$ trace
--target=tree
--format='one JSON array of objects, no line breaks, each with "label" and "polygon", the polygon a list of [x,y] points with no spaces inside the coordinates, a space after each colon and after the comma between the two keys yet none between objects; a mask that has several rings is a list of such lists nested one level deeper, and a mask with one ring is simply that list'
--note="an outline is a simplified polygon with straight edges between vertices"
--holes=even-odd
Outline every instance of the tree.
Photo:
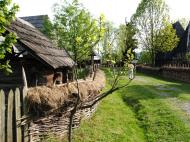
[{"label": "tree", "polygon": [[[155,65],[155,55],[157,51],[157,44],[156,40],[158,39],[157,37],[160,32],[160,30],[164,29],[166,25],[165,23],[169,21],[168,8],[164,0],[142,0],[137,9],[135,14],[133,15],[132,20],[138,30],[137,33],[137,37],[142,48],[143,48],[150,52],[151,57],[152,61],[152,65]],[[169,44],[172,46],[170,49],[175,48],[175,44],[173,45]],[[170,39],[173,37],[167,37]]]},{"label": "tree", "polygon": [[15,15],[15,14],[18,10],[19,7],[15,4],[11,7],[11,0],[1,0],[0,3],[0,70],[2,70],[6,72],[7,73],[11,73],[11,67],[9,63],[9,60],[5,59],[7,58],[5,57],[7,52],[10,53],[12,52],[12,48],[14,43],[16,42],[16,38],[15,34],[11,33],[11,32],[7,34],[6,31],[6,26],[7,28],[10,24],[13,19],[14,21]]},{"label": "tree", "polygon": [[108,61],[110,61],[115,60],[114,55],[116,47],[116,41],[118,34],[118,29],[116,29],[110,21],[107,21],[105,24],[105,32],[102,42],[101,40],[102,48],[100,48],[102,55],[103,62],[106,63]]},{"label": "tree", "polygon": [[136,29],[134,25],[132,24],[134,23],[129,22],[127,23],[125,24],[127,25],[120,25],[119,30],[118,39],[117,41],[118,45],[117,43],[119,50],[119,54],[121,59],[119,60],[125,61],[123,60],[128,61],[129,59],[129,61],[134,58],[134,53],[135,55],[134,51],[137,47],[137,39],[135,37],[136,33]]},{"label": "tree", "polygon": [[[66,48],[67,51],[69,51],[75,63],[77,63],[83,60],[90,59],[88,58],[92,57],[93,49],[99,42],[103,36],[104,34],[104,17],[102,14],[99,19],[96,19],[91,16],[89,11],[83,7],[83,5],[76,0],[65,0],[63,4],[62,5],[56,4],[54,8],[55,14],[54,24],[53,26],[54,30],[52,31],[55,35],[55,39],[57,43],[60,48]],[[73,108],[71,111],[69,128],[68,141],[71,142],[72,140],[72,128],[73,118],[77,110],[78,106],[80,102],[80,94],[78,86],[78,71],[76,65],[74,68],[74,75],[78,90],[77,94],[77,98]],[[48,27],[51,28],[51,26]]]},{"label": "tree", "polygon": [[168,23],[167,22],[162,30],[161,28],[155,39],[155,48],[156,52],[167,52],[173,50],[174,47],[176,47],[178,42],[179,42],[179,38],[178,37],[176,34],[176,30],[172,27],[172,24]]},{"label": "tree", "polygon": [[103,42],[103,56],[105,60],[112,61],[116,63],[122,62],[132,59],[130,58],[134,58],[134,49],[137,48],[137,41],[135,38],[136,31],[134,26],[133,26],[131,22],[130,22],[126,24],[127,25],[121,24],[118,29],[114,28],[112,24],[108,23],[106,23],[106,30]]},{"label": "tree", "polygon": [[150,65],[151,63],[151,59],[150,52],[146,51],[142,51],[140,54],[140,57],[138,63],[142,64],[146,64],[145,65],[147,64]]},{"label": "tree", "polygon": [[55,40],[54,27],[53,23],[52,23],[48,17],[48,16],[43,19],[44,20],[42,30],[41,28],[41,32],[45,34],[47,37],[54,41]]},{"label": "tree", "polygon": [[57,41],[59,47],[63,47],[67,49],[71,54],[72,55],[74,60],[77,61],[82,60],[88,58],[91,53],[93,49],[98,43],[103,36],[104,32],[104,17],[103,15],[98,19],[93,18],[90,14],[88,10],[84,8],[82,4],[81,4],[76,0],[68,1],[66,0],[63,5],[55,5],[55,17],[54,22],[55,34]]}]

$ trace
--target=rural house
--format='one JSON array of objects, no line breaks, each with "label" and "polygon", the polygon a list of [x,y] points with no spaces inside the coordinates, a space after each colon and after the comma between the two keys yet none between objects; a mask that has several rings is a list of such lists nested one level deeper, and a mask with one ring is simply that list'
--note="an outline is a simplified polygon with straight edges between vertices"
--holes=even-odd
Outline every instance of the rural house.
[{"label": "rural house", "polygon": [[12,66],[13,73],[8,76],[0,72],[0,86],[12,86],[16,87],[23,84],[23,70],[25,70],[26,77],[27,83],[29,87],[34,86],[41,85],[45,85],[50,86],[57,83],[59,84],[67,81],[68,78],[72,80],[72,75],[68,75],[69,72],[72,72],[72,68],[74,65],[74,61],[70,57],[68,53],[63,49],[59,49],[43,34],[36,28],[31,24],[19,18],[17,18],[11,25],[7,30],[8,32],[12,32],[16,33],[17,37],[17,44],[13,48],[12,54],[7,54],[6,58],[9,59]]}]

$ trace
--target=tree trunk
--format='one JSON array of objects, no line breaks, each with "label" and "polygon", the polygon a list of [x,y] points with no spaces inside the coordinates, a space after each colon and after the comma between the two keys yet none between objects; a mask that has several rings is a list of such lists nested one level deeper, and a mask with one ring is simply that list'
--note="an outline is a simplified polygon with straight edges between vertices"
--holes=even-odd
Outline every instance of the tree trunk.
[{"label": "tree trunk", "polygon": [[152,65],[154,68],[155,64],[155,53],[153,49],[152,50],[152,54],[151,52],[152,56],[151,54],[152,58],[151,56],[152,60]]}]

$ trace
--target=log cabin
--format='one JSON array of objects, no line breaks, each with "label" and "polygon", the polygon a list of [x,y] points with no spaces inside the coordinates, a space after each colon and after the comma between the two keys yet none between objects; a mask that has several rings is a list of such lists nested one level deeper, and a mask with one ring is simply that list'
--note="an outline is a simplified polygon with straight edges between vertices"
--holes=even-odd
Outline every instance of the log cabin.
[{"label": "log cabin", "polygon": [[68,79],[72,79],[72,69],[75,64],[65,49],[59,49],[42,33],[38,29],[28,22],[20,18],[16,18],[16,20],[12,22],[12,24],[7,28],[7,32],[14,32],[17,37],[17,42],[14,46],[10,55],[9,52],[6,56],[6,59],[10,60],[10,65],[11,63],[13,73],[8,76],[1,72],[0,73],[0,87],[9,87],[11,86],[18,87],[23,85],[23,70],[26,77],[28,87],[43,85],[50,86],[57,84],[63,83],[68,81]]}]

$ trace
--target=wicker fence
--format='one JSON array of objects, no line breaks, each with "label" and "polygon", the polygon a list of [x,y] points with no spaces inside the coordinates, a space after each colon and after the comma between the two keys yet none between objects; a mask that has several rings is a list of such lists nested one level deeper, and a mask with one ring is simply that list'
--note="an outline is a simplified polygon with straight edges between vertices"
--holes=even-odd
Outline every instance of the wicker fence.
[{"label": "wicker fence", "polygon": [[[29,132],[30,138],[30,142],[39,142],[43,140],[43,139],[47,139],[49,137],[56,137],[60,138],[65,136],[67,134],[69,127],[69,121],[70,113],[69,113],[72,108],[68,108],[67,111],[56,113],[53,114],[39,119],[33,120],[34,121],[30,123],[30,134]],[[81,110],[81,109],[76,112],[74,117],[73,119],[73,123],[72,128],[77,128],[80,126],[81,120],[90,118],[96,110],[98,105],[98,103],[90,108],[89,108]]]},{"label": "wicker fence", "polygon": [[[30,121],[30,123],[27,123],[24,121],[32,118],[27,117],[27,105],[25,99],[27,93],[26,89],[17,88],[15,89],[0,89],[0,107],[1,105],[0,112],[0,142],[37,142],[41,141],[44,137],[46,137],[51,134],[55,136],[59,136],[59,137],[64,135],[68,132],[70,109],[73,109],[68,107],[65,111],[53,114],[45,117]],[[81,119],[86,119],[90,117],[96,110],[98,103],[90,108],[79,110],[77,112],[74,117],[73,124],[72,128],[77,128],[80,124]]]},{"label": "wicker fence", "polygon": [[22,125],[21,121],[23,117],[24,117],[26,112],[25,107],[26,109],[26,104],[24,103],[24,99],[26,95],[26,89],[22,88],[18,88],[14,89],[0,89],[0,132],[0,142],[27,142],[29,141],[28,136],[28,126],[26,125]]}]

